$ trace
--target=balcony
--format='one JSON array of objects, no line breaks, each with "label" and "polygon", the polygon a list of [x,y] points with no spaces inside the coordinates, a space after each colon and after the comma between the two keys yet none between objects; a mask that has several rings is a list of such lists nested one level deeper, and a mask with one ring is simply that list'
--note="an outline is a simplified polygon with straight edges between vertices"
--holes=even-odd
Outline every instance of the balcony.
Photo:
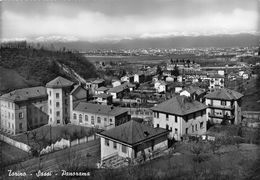
[{"label": "balcony", "polygon": [[216,105],[208,104],[208,107],[212,109],[217,109],[230,110],[234,110],[235,109],[235,105],[227,106],[222,106]]},{"label": "balcony", "polygon": [[232,115],[229,116],[228,114],[227,116],[223,115],[221,116],[209,113],[208,116],[212,118],[217,118],[222,119],[227,118],[229,120],[234,120],[235,117]]}]

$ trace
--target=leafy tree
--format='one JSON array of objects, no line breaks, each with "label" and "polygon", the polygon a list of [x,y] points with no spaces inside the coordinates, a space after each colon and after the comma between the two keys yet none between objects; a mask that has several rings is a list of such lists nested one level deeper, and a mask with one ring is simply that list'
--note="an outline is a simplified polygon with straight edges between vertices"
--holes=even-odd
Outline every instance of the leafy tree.
[{"label": "leafy tree", "polygon": [[162,69],[159,64],[157,67],[157,74],[161,76],[163,73]]}]

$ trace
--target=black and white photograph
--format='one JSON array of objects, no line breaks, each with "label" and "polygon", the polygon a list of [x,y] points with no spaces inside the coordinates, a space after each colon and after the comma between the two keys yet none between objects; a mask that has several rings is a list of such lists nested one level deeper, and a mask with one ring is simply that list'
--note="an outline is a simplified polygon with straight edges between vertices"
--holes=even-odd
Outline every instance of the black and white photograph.
[{"label": "black and white photograph", "polygon": [[260,0],[0,0],[0,180],[33,180],[37,179],[68,180],[192,180],[260,180]]}]

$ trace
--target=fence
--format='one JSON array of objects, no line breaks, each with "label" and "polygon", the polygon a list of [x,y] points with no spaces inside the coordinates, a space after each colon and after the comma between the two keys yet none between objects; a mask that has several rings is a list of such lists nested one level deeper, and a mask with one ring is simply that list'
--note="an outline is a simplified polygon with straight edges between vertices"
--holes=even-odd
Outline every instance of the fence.
[{"label": "fence", "polygon": [[8,144],[16,147],[24,151],[29,152],[30,150],[30,146],[28,146],[28,145],[21,142],[16,141],[8,137],[1,134],[0,135],[0,140],[7,143]]}]

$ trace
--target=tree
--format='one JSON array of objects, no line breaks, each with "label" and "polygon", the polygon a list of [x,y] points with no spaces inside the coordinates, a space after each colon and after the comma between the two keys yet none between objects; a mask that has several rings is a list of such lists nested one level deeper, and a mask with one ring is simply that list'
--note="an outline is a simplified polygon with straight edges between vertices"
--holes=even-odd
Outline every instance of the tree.
[{"label": "tree", "polygon": [[163,72],[159,64],[157,67],[157,74],[161,76]]},{"label": "tree", "polygon": [[174,70],[171,71],[171,75],[175,76],[179,76],[179,71],[177,66],[175,64]]}]

